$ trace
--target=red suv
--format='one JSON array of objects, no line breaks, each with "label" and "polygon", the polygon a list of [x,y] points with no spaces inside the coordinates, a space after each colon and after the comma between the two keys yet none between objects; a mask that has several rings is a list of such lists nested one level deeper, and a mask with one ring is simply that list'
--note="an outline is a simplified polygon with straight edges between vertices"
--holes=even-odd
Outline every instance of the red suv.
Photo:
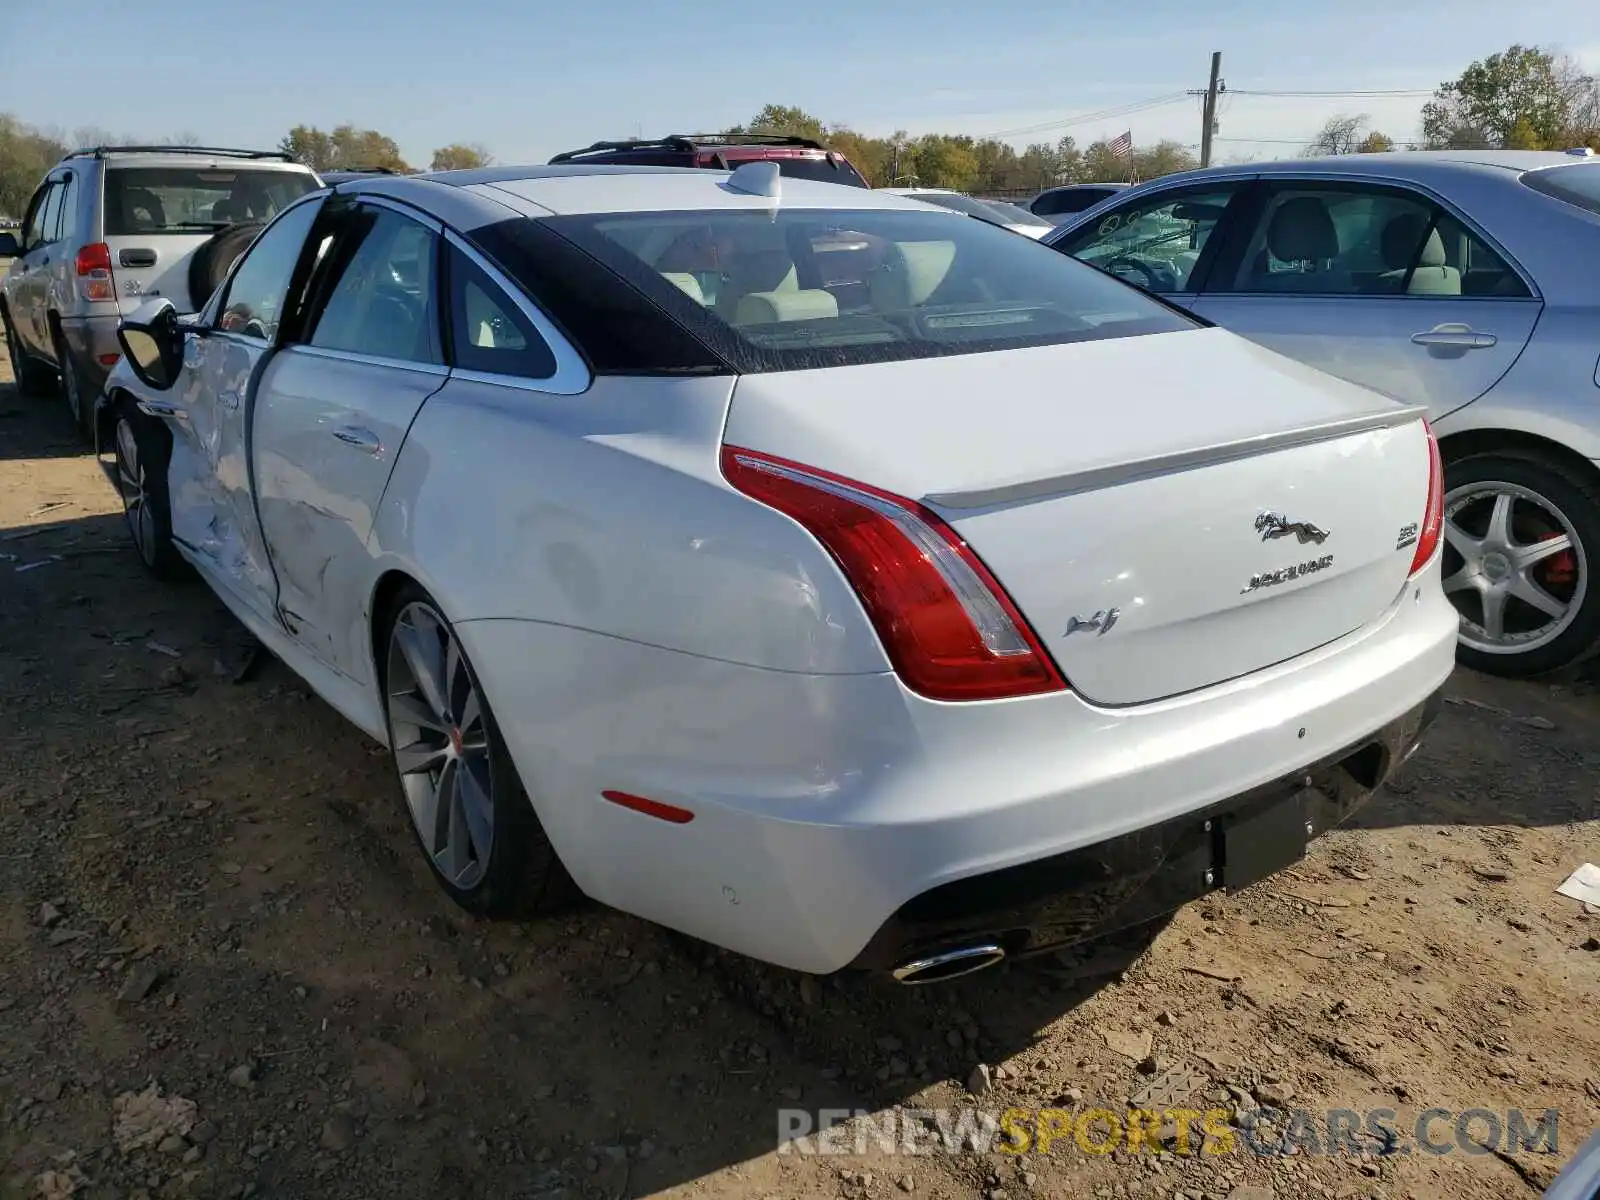
[{"label": "red suv", "polygon": [[774,161],[783,175],[867,188],[871,186],[843,154],[829,150],[816,140],[796,136],[747,134],[735,135],[697,134],[693,135],[670,135],[661,139],[597,142],[586,148],[557,154],[549,163],[583,163],[697,167],[729,171],[751,161]]}]

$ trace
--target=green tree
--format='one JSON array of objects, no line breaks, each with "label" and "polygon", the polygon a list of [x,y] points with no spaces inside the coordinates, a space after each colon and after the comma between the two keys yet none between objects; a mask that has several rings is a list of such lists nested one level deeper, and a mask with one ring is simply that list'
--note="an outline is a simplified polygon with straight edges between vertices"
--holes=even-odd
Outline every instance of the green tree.
[{"label": "green tree", "polygon": [[1379,131],[1370,131],[1363,139],[1358,148],[1357,153],[1379,153],[1393,151],[1396,147],[1395,141],[1387,135]]},{"label": "green tree", "polygon": [[979,166],[972,139],[938,134],[927,134],[917,140],[911,152],[917,186],[965,190],[971,187],[977,177]]},{"label": "green tree", "polygon": [[772,104],[766,104],[747,125],[733,127],[726,132],[730,134],[743,134],[752,133],[806,137],[821,141],[825,139],[827,131],[822,121],[797,107]]},{"label": "green tree", "polygon": [[294,127],[280,143],[279,149],[318,172],[338,169],[351,170],[385,169],[398,172],[409,172],[411,168],[406,163],[393,139],[375,130],[359,130],[347,122],[326,133],[318,127],[301,125]]},{"label": "green tree", "polygon": [[1198,159],[1184,144],[1171,140],[1161,140],[1148,149],[1136,149],[1132,156],[1133,166],[1138,178],[1144,180],[1198,168]]},{"label": "green tree", "polygon": [[1563,146],[1595,124],[1600,113],[1600,91],[1593,76],[1583,73],[1571,59],[1537,47],[1516,45],[1470,64],[1458,79],[1442,83],[1422,109],[1423,138],[1431,147],[1466,148],[1515,145]]},{"label": "green tree", "polygon": [[43,130],[23,122],[10,113],[0,113],[0,216],[20,220],[28,201],[48,170],[57,163],[69,148],[58,133]]},{"label": "green tree", "polygon": [[490,165],[495,161],[484,145],[480,143],[456,143],[434,150],[429,169],[436,171],[471,169]]}]

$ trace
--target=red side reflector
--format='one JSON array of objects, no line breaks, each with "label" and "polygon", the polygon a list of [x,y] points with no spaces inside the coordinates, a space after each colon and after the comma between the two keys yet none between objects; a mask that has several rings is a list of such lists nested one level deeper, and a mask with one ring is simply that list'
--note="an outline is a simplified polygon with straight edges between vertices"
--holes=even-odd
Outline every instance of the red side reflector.
[{"label": "red side reflector", "polygon": [[115,353],[107,353],[98,355],[98,360],[100,364],[107,366],[114,366],[119,361],[121,356]]},{"label": "red side reflector", "polygon": [[622,807],[675,824],[684,824],[693,820],[695,814],[685,809],[639,796],[612,790],[606,790],[601,793],[603,798]]}]

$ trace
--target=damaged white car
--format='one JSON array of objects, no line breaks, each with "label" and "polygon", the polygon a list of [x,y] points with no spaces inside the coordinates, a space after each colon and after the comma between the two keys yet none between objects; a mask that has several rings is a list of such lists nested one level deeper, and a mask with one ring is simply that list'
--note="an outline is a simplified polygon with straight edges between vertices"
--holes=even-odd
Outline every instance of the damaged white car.
[{"label": "damaged white car", "polygon": [[201,313],[151,306],[123,325],[126,360],[109,383],[118,479],[140,555],[159,574],[191,565],[266,646],[393,755],[398,788],[431,871],[456,902],[488,916],[536,912],[574,891],[715,943],[808,973],[862,967],[925,983],[1153,918],[1216,887],[1240,888],[1296,861],[1415,748],[1452,666],[1457,618],[1439,588],[1440,467],[1422,414],[1254,347],[1024,237],[884,193],[790,179],[756,162],[732,173],[575,165],[354,180],[297,202],[267,227]]}]

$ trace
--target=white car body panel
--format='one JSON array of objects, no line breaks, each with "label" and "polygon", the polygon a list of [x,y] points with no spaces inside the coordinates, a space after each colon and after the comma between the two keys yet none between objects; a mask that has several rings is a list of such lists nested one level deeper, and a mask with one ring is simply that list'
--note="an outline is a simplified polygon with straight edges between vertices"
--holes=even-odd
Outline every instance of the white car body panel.
[{"label": "white car body panel", "polygon": [[[360,729],[385,740],[384,706],[372,649],[380,590],[401,575],[431,592],[468,653],[539,819],[575,882],[595,900],[782,966],[823,973],[849,965],[902,905],[933,887],[1115,838],[1283,778],[1419,708],[1452,670],[1457,617],[1439,589],[1438,556],[1414,578],[1394,531],[1423,517],[1428,462],[1418,413],[1214,329],[780,374],[595,378],[581,394],[556,394],[531,381],[423,371],[403,381],[359,363],[288,347],[261,361],[213,334],[231,357],[211,378],[253,386],[254,435],[197,436],[174,414],[173,515],[184,553],[260,640]],[[939,703],[912,693],[896,674],[862,603],[832,556],[798,522],[735,491],[718,466],[725,443],[783,456],[921,501],[940,512],[990,565],[1070,678],[1086,687],[1008,700]],[[702,170],[464,183],[454,195],[480,213],[767,206]],[[1339,566],[1243,604],[1236,590],[1250,575],[1302,557],[1295,537],[1263,543],[1250,521],[1265,508],[1323,526]],[[924,206],[877,193],[784,179],[784,202],[843,209]],[[1129,612],[1113,636],[1063,640],[1067,613],[1122,603]],[[668,824],[601,798],[614,789],[692,810],[689,824]],[[183,398],[147,389],[121,364],[109,384],[155,413]],[[420,202],[438,182],[381,180],[373,187]],[[373,432],[376,445],[335,436],[346,425]],[[253,537],[266,549],[270,580],[252,565]],[[278,612],[280,583],[299,635]]]}]

